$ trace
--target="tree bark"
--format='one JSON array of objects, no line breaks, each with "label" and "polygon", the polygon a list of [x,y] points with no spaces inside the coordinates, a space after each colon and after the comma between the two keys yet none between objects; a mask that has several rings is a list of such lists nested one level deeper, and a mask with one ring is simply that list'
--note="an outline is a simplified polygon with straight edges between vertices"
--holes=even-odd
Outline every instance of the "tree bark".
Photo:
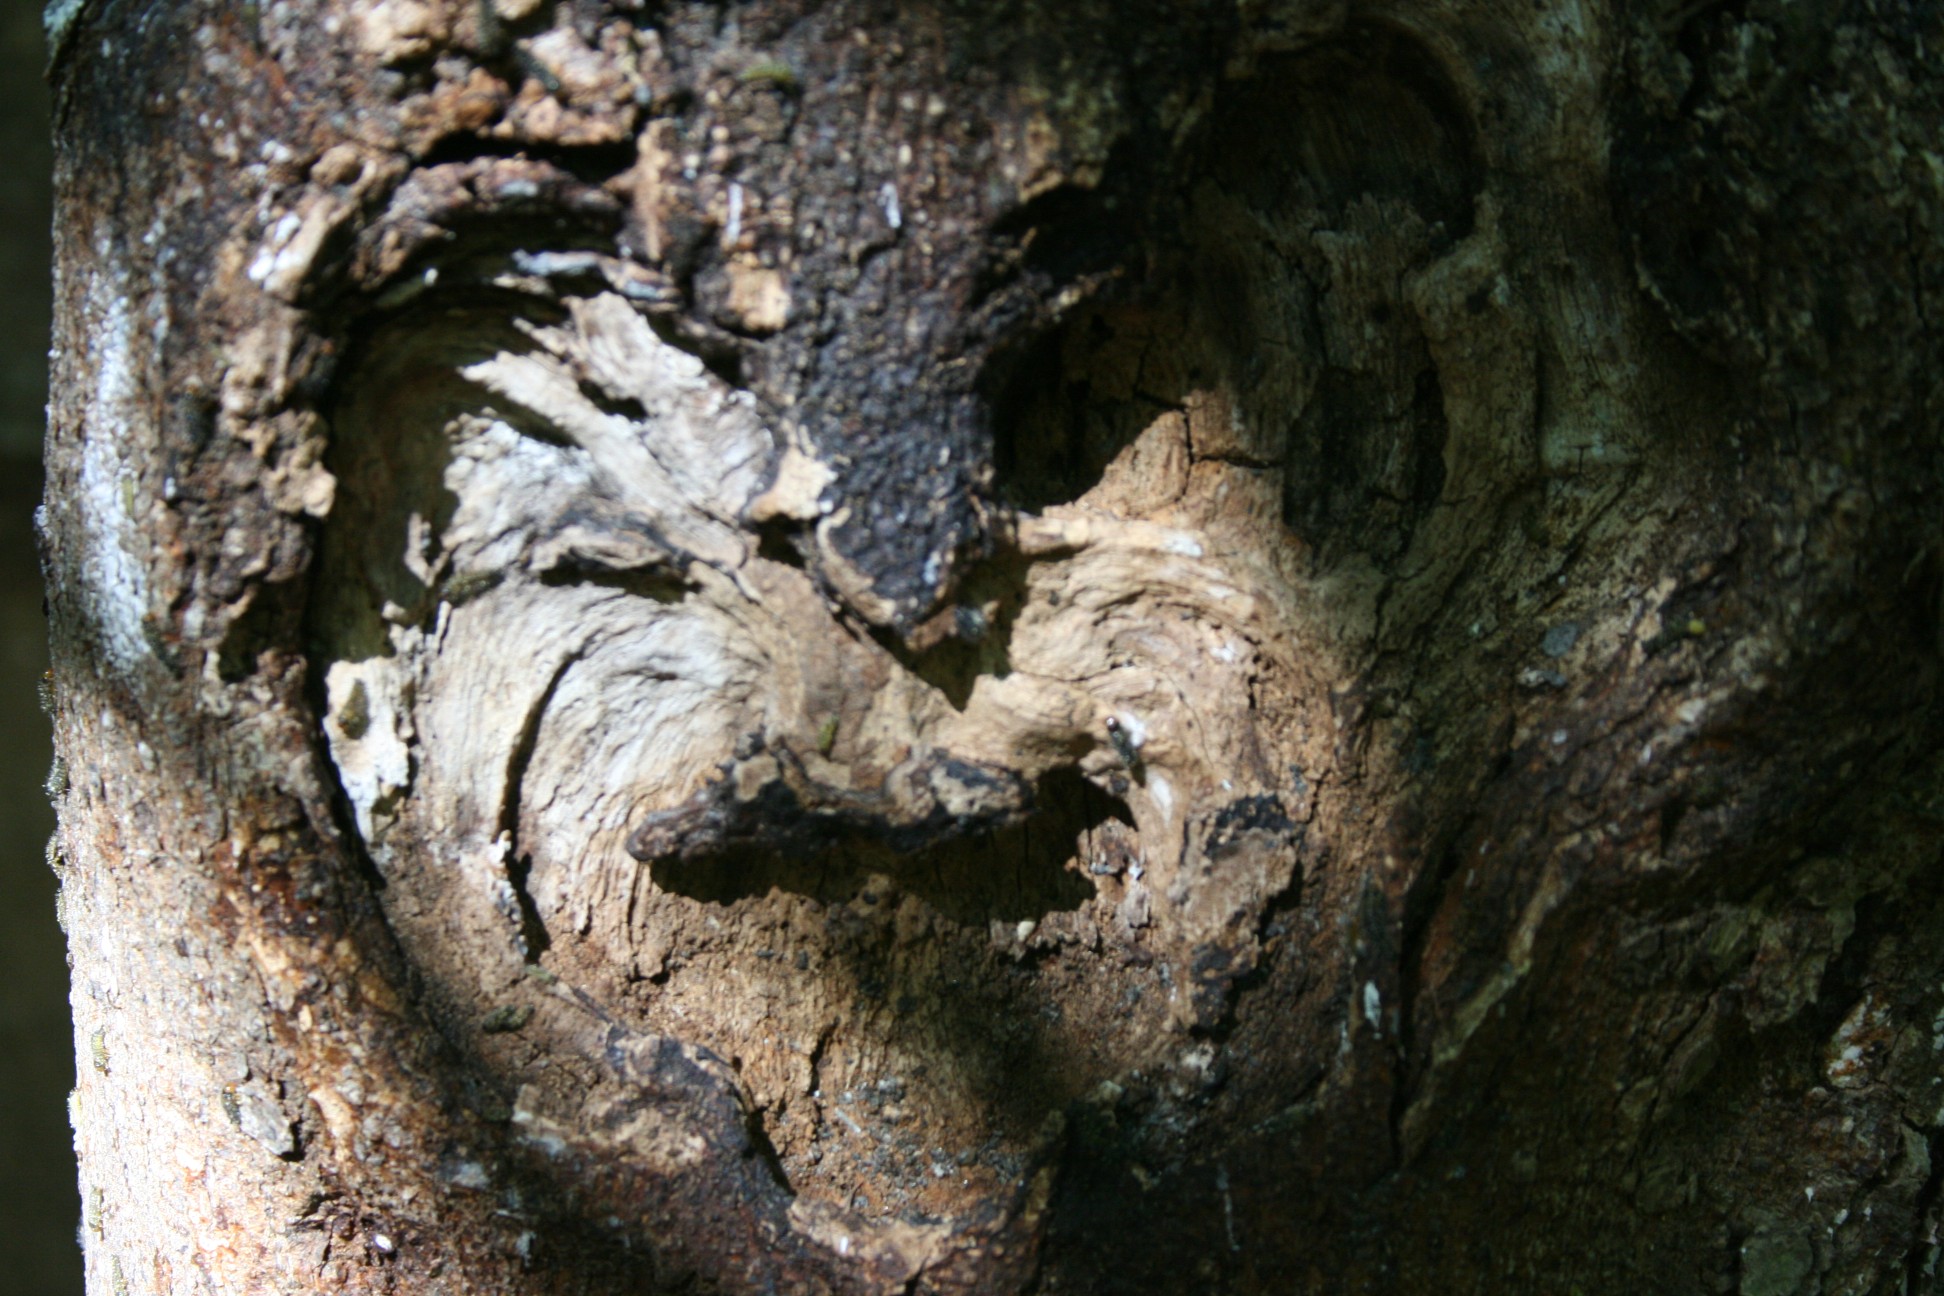
[{"label": "tree bark", "polygon": [[1936,1291],[1944,1086],[1939,410],[1944,18],[1935,4],[1382,3],[496,0],[68,0],[54,6],[58,313],[43,545],[54,622],[57,842],[81,1081],[73,1098],[91,1292]]}]

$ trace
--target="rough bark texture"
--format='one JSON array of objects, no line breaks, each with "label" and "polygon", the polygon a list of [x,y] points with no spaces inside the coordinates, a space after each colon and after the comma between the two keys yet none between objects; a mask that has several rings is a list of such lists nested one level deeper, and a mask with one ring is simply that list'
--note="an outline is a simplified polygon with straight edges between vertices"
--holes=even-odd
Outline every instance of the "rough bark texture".
[{"label": "rough bark texture", "polygon": [[58,844],[82,1080],[74,1098],[91,1291],[1846,1291],[1934,1290],[1944,1029],[1938,408],[1943,20],[1935,4],[1375,3],[668,3],[508,0],[81,1],[56,6],[60,313],[44,549],[55,617]]}]

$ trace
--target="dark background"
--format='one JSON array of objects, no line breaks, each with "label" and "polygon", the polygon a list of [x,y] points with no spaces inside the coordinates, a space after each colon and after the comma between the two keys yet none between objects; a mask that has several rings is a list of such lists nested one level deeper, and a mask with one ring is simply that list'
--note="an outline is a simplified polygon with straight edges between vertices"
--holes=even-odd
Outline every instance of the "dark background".
[{"label": "dark background", "polygon": [[41,491],[40,461],[49,319],[49,143],[39,0],[0,0],[0,257],[0,1217],[5,1253],[0,1262],[0,1296],[65,1296],[82,1291],[80,1255],[76,1240],[80,1201],[64,1102],[74,1077],[62,939],[54,919],[55,880],[45,864],[45,847],[54,819],[42,788],[51,758],[47,721],[38,708],[36,684],[46,665],[46,633],[31,517]]}]

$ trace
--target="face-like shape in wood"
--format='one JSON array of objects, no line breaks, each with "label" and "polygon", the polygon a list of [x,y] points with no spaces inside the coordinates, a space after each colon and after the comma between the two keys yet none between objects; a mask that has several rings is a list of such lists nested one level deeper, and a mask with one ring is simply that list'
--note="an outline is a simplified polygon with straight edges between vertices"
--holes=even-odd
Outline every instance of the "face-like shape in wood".
[{"label": "face-like shape in wood", "polygon": [[[1296,849],[1328,756],[1329,724],[1304,704],[1325,681],[1277,555],[1275,473],[1193,454],[1246,437],[1242,414],[1220,390],[1198,391],[1139,431],[1079,500],[1015,517],[944,615],[902,644],[864,623],[760,527],[819,522],[819,467],[810,450],[781,444],[750,401],[665,340],[618,294],[566,297],[552,321],[458,366],[452,383],[379,381],[340,418],[343,479],[384,509],[327,547],[325,587],[347,596],[321,613],[330,746],[395,919],[477,1048],[529,1084],[533,1111],[567,1117],[591,1081],[561,1059],[590,1022],[527,975],[543,966],[629,1022],[732,1058],[784,1170],[803,1191],[880,1211],[952,1212],[1009,1188],[1045,1115],[1134,1070],[1200,1085],[1235,982],[1255,968],[1270,904],[1295,886]],[[492,1035],[506,1005],[541,1008],[519,1033]],[[412,348],[380,335],[368,364]],[[538,1041],[548,1069],[519,1076]]]},{"label": "face-like shape in wood", "polygon": [[[635,166],[599,190],[551,163],[488,157],[415,171],[360,246],[375,291],[331,412],[339,496],[321,547],[310,623],[331,759],[433,1009],[537,1147],[674,1138],[631,1123],[647,1065],[614,1060],[674,1047],[719,1090],[746,1152],[845,1230],[892,1218],[972,1218],[1032,1199],[1034,1160],[1076,1112],[1123,1130],[1126,1166],[1178,1158],[1210,1112],[1233,1128],[1282,1119],[1318,1088],[1347,1115],[1323,1139],[1338,1170],[1426,1137],[1428,1101],[1390,1110],[1404,1042],[1421,1096],[1532,967],[1535,933],[1585,851],[1634,859],[1660,819],[1655,801],[1536,845],[1512,802],[1473,805],[1491,770],[1546,788],[1577,768],[1587,796],[1617,767],[1581,719],[1627,709],[1643,769],[1694,733],[1713,701],[1654,689],[1622,707],[1628,673],[1706,633],[1702,618],[1668,620],[1676,550],[1623,516],[1682,495],[1639,442],[1678,376],[1608,211],[1569,184],[1596,125],[1563,89],[1558,114],[1502,123],[1490,158],[1471,129],[1486,73],[1428,34],[1355,26],[1259,49],[1157,112],[1172,149],[1140,162],[1092,147],[1086,94],[1061,103],[968,79],[961,111],[916,97],[883,120],[730,61],[685,69],[687,105],[641,122]],[[838,195],[797,140],[840,136],[835,121],[877,145],[824,158],[867,179]],[[536,193],[604,231],[563,236],[518,223]],[[485,228],[446,245],[422,233],[427,212]],[[1515,151],[1553,159],[1546,183],[1518,178]],[[989,141],[974,126],[982,111],[1021,130]]]},{"label": "face-like shape in wood", "polygon": [[[957,337],[969,356],[902,352],[916,397],[860,398],[857,378],[782,384],[756,338],[845,303],[748,184],[724,182],[696,281],[745,339],[697,328],[648,249],[480,251],[409,263],[417,298],[393,290],[348,358],[330,465],[341,486],[319,561],[313,628],[330,751],[386,901],[448,1030],[481,1059],[527,1128],[584,1131],[630,1089],[599,1056],[613,1025],[713,1054],[793,1189],[862,1218],[959,1215],[1012,1199],[1054,1113],[1131,1101],[1177,1136],[1226,1090],[1239,994],[1268,982],[1317,1006],[1291,1030],[1245,1030],[1244,1064],[1311,1075],[1328,1052],[1397,1030],[1383,975],[1304,969],[1373,903],[1365,865],[1385,867],[1384,809],[1333,788],[1384,788],[1432,741],[1406,723],[1371,744],[1368,664],[1402,637],[1454,633],[1435,607],[1455,572],[1497,543],[1504,456],[1524,454],[1532,389],[1488,371],[1519,356],[1533,323],[1500,298],[1498,234],[1454,96],[1419,53],[1368,30],[1303,57],[1271,60],[1194,128],[1180,177],[1148,177],[1160,244],[1139,248],[1104,176],[1030,183],[1082,196],[993,246],[1101,238],[1115,251],[1025,324],[981,338],[954,328],[952,268],[990,259],[975,246],[933,252],[922,195],[962,188],[964,174],[874,191],[863,217],[940,279],[863,335]],[[437,207],[448,189],[489,210],[570,178],[534,162],[485,160],[426,172],[406,209]],[[633,234],[656,246],[710,199],[679,181],[665,122],[643,133]],[[1297,124],[1290,141],[1264,141],[1255,124],[1271,114]],[[1231,1087],[1257,1105],[1297,1081]],[[752,367],[765,400],[725,378]],[[1058,287],[1029,267],[1020,293]],[[1332,849],[1359,866],[1319,871]]]},{"label": "face-like shape in wood", "polygon": [[[1862,1288],[1935,1230],[1935,1029],[1934,859],[1938,560],[1935,98],[1921,6],[1326,4],[1305,0],[562,0],[200,0],[193,24],[69,4],[63,288],[47,534],[70,790],[62,802],[82,1039],[184,1061],[169,1136],[135,1151],[134,1103],[97,1068],[75,1105],[85,1160],[151,1183],[204,1159],[171,1245],[214,1256],[200,1223],[286,1188],[331,1248],[363,1228],[377,1276],[501,1290],[541,1236],[535,1282],[579,1289],[621,1273],[744,1290],[946,1290],[1318,1288],[1488,1289],[1512,1268],[1580,1281],[1582,1239],[1608,1246],[1615,1291],[1754,1283],[1753,1256]],[[189,905],[193,940],[130,931],[126,916]],[[92,1263],[146,1254],[112,1210]],[[270,1156],[232,1157],[208,1118]]]}]

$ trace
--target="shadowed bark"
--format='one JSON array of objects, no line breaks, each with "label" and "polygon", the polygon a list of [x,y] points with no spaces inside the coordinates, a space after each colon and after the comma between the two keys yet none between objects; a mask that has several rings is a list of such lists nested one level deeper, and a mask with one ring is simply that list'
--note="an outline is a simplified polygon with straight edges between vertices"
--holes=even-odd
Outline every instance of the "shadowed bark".
[{"label": "shadowed bark", "polygon": [[83,1080],[74,1098],[91,1291],[742,1292],[1933,1291],[1944,1010],[1938,409],[1940,11],[1933,5],[1337,4],[286,0],[261,5],[83,0],[57,13],[58,321],[43,545],[54,619],[58,850]]}]

